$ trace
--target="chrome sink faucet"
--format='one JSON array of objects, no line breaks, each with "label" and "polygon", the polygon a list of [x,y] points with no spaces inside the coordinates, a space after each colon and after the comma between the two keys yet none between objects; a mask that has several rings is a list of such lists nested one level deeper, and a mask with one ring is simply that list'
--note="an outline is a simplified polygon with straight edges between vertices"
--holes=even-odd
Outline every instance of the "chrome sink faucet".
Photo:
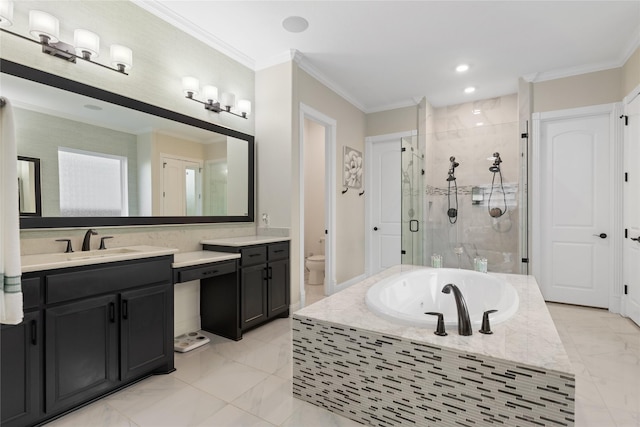
[{"label": "chrome sink faucet", "polygon": [[453,292],[457,309],[458,321],[458,331],[459,335],[464,336],[468,336],[472,335],[472,331],[470,319],[468,310],[466,304],[465,300],[459,288],[454,284],[448,284],[443,287],[442,292],[448,295],[452,290]]},{"label": "chrome sink faucet", "polygon": [[93,229],[89,229],[85,234],[82,246],[82,251],[89,251],[90,249],[90,243],[91,235],[97,235],[98,233]]}]

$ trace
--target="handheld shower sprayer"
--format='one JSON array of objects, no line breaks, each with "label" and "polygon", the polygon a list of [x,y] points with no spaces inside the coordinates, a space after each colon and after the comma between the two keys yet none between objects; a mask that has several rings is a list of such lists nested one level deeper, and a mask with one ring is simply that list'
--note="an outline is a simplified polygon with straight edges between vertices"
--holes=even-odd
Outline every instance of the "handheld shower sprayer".
[{"label": "handheld shower sprayer", "polygon": [[[506,194],[504,190],[503,178],[500,165],[502,161],[498,152],[494,152],[492,157],[489,158],[489,160],[493,160],[493,164],[490,166],[489,171],[493,173],[491,189],[487,206],[488,208],[489,215],[494,218],[498,218],[502,216],[506,213],[508,209],[506,201]],[[493,193],[495,181],[496,174],[498,174],[500,179],[500,185],[502,193],[503,193],[504,209],[497,207],[491,207],[491,201]]]},{"label": "handheld shower sprayer", "polygon": [[495,173],[501,172],[500,171],[500,165],[502,161],[498,152],[494,152],[492,157],[488,158],[493,160],[495,162],[490,166],[489,171]]},{"label": "handheld shower sprayer", "polygon": [[[449,160],[450,160],[450,164],[448,172],[448,176],[446,180],[448,183],[447,197],[448,205],[447,215],[450,223],[454,225],[457,221],[458,209],[457,186],[455,174],[455,169],[459,166],[459,162],[456,162],[454,156],[451,156]],[[455,206],[456,207],[452,207],[451,200],[451,185],[452,181],[454,186]]]},{"label": "handheld shower sprayer", "polygon": [[456,180],[455,173],[455,168],[459,166],[459,163],[455,161],[455,157],[451,156],[449,160],[450,160],[450,168],[449,166],[447,181],[452,181]]}]

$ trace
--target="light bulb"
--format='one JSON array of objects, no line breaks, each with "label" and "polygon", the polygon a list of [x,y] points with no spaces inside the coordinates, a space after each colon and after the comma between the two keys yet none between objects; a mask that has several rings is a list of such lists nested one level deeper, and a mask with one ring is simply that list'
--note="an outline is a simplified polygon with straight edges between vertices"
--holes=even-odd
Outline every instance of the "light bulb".
[{"label": "light bulb", "polygon": [[203,96],[205,100],[205,101],[209,102],[214,103],[218,101],[218,88],[214,86],[208,85],[207,85],[203,87]]},{"label": "light bulb", "polygon": [[5,0],[0,0],[0,26],[5,26],[7,27],[12,25],[13,21],[13,16],[14,6],[13,1]]},{"label": "light bulb", "polygon": [[238,101],[238,112],[245,116],[251,113],[251,103],[249,100],[243,99]]},{"label": "light bulb", "polygon": [[125,72],[129,71],[132,67],[133,63],[132,58],[132,50],[125,46],[115,44],[110,46],[110,51],[111,63],[113,67],[118,69],[121,72]]},{"label": "light bulb", "polygon": [[76,29],[74,32],[74,44],[76,51],[77,55],[84,57],[86,59],[93,59],[99,57],[99,49],[100,39],[98,35],[90,31],[82,29]]},{"label": "light bulb", "polygon": [[199,91],[199,80],[194,77],[188,76],[182,78],[183,91],[187,96],[191,97],[196,95]]},{"label": "light bulb", "polygon": [[44,37],[48,43],[55,43],[59,41],[59,21],[56,17],[44,12],[36,10],[31,10],[29,13],[29,31],[31,35],[37,38],[42,42]]}]

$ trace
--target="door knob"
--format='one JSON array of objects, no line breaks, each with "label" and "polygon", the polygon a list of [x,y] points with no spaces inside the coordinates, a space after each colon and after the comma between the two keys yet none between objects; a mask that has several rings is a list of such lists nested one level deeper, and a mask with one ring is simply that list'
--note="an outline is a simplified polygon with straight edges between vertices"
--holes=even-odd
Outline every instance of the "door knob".
[{"label": "door knob", "polygon": [[639,236],[635,238],[631,238],[632,241],[636,241],[636,242],[640,243],[640,234]]},{"label": "door knob", "polygon": [[607,238],[607,234],[605,233],[601,233],[599,234],[595,234],[592,236],[599,237],[602,239],[603,239]]},{"label": "door knob", "polygon": [[378,231],[378,227],[374,227],[373,229],[374,231]]}]

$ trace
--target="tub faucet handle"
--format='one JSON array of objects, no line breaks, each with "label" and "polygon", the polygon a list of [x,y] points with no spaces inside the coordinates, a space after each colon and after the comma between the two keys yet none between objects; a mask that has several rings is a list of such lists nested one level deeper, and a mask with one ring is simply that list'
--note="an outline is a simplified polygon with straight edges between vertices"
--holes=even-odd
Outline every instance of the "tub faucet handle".
[{"label": "tub faucet handle", "polygon": [[435,330],[434,334],[440,336],[444,336],[448,335],[445,330],[444,319],[443,313],[433,312],[426,312],[423,314],[429,315],[433,315],[438,316],[437,323],[436,332]]},{"label": "tub faucet handle", "polygon": [[495,310],[489,310],[484,312],[483,314],[483,318],[481,328],[478,332],[485,334],[490,334],[494,333],[491,330],[490,326],[489,315],[498,311],[498,310],[493,309]]}]

